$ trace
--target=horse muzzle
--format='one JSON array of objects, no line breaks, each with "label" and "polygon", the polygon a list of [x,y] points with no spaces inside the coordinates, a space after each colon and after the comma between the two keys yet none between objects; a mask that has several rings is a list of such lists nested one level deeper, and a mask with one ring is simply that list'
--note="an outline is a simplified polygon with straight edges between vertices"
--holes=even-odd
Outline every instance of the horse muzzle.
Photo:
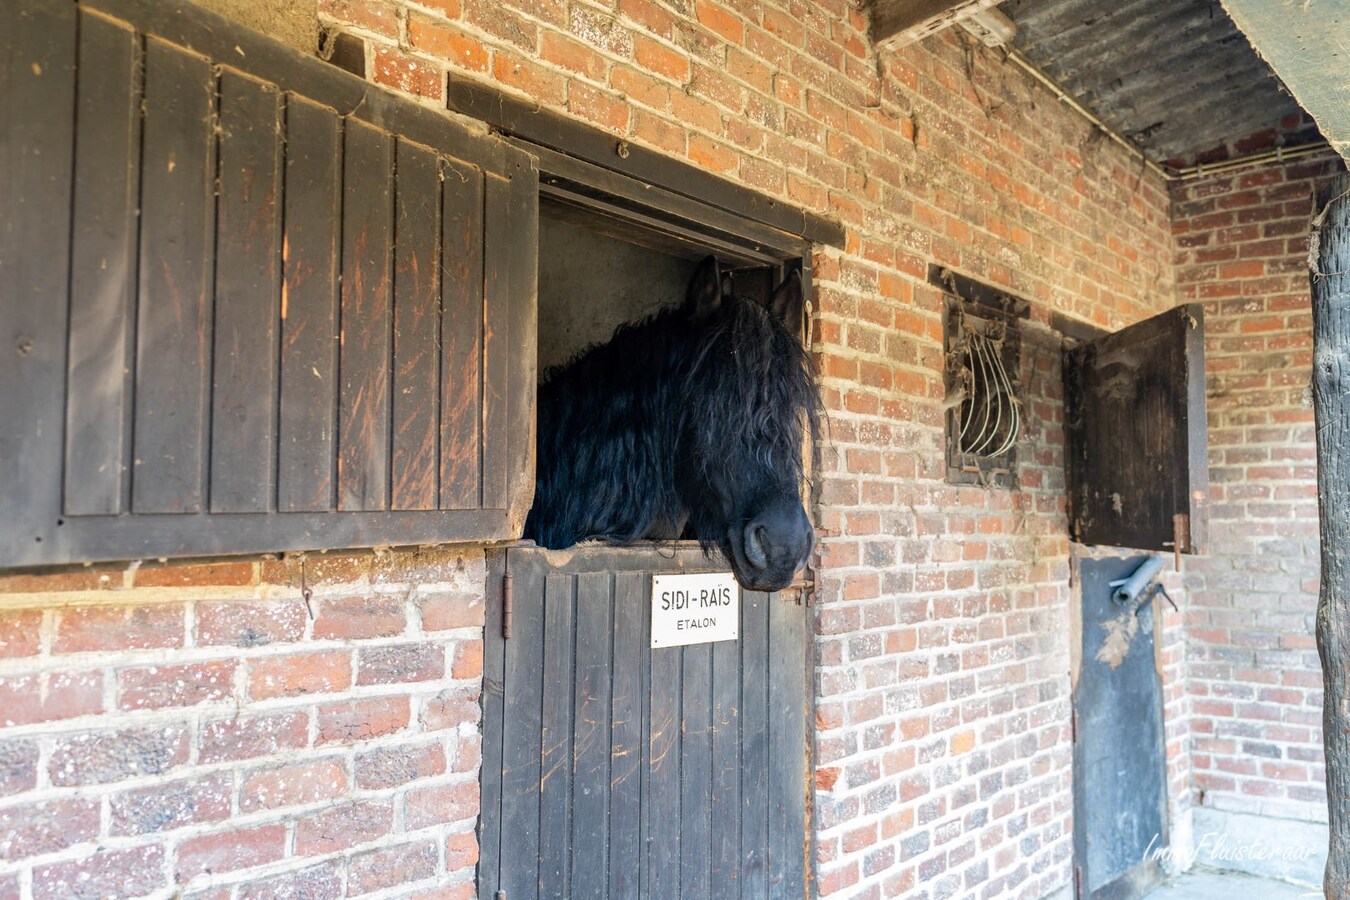
[{"label": "horse muzzle", "polygon": [[737,580],[746,589],[771,592],[785,588],[792,583],[796,573],[806,564],[813,547],[814,534],[800,502],[793,498],[792,503],[780,503],[763,510],[740,529],[733,527],[727,538],[732,550],[731,560]]}]

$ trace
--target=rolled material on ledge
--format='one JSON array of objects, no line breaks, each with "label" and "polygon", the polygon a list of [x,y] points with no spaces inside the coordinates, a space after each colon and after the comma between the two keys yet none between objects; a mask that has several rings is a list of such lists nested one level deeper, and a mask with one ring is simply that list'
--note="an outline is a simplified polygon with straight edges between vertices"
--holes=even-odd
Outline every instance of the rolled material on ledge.
[{"label": "rolled material on ledge", "polygon": [[1139,565],[1132,575],[1123,581],[1115,590],[1112,596],[1114,601],[1121,604],[1133,602],[1153,581],[1164,566],[1164,559],[1159,556],[1152,556]]}]

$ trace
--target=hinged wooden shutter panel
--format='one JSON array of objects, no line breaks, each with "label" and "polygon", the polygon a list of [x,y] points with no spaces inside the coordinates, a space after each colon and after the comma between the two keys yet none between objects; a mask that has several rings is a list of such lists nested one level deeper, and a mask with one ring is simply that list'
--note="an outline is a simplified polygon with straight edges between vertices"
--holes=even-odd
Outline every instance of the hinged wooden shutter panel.
[{"label": "hinged wooden shutter panel", "polygon": [[1067,351],[1064,357],[1066,462],[1071,537],[1082,543],[1152,550],[1175,550],[1177,517],[1183,515],[1180,552],[1198,553],[1203,546],[1208,487],[1203,342],[1203,307],[1195,304],[1180,307]]},{"label": "hinged wooden shutter panel", "polygon": [[147,0],[27,0],[0,13],[7,91],[0,101],[6,230],[0,236],[0,301],[6,337],[28,348],[4,355],[0,440],[0,565],[513,538],[531,497],[537,172],[529,155],[193,7],[164,8]]}]

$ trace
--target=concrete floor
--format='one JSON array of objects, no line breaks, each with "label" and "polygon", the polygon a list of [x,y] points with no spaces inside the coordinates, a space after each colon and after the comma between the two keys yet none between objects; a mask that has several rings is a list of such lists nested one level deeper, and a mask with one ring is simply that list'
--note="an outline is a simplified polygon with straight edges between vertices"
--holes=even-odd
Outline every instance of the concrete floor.
[{"label": "concrete floor", "polygon": [[1205,869],[1196,869],[1167,882],[1146,895],[1146,900],[1319,900],[1323,897],[1321,890],[1234,873]]}]

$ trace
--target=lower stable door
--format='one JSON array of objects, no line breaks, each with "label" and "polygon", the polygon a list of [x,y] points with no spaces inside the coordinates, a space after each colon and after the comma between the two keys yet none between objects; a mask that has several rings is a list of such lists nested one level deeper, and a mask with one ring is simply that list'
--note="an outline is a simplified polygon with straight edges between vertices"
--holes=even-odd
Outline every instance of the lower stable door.
[{"label": "lower stable door", "polygon": [[[479,896],[486,898],[799,898],[807,895],[809,854],[808,787],[811,699],[808,683],[809,611],[796,588],[770,594],[733,589],[739,611],[736,639],[653,648],[653,576],[727,571],[717,558],[708,560],[695,545],[681,543],[632,548],[584,545],[564,552],[515,547],[498,555],[491,570],[485,644],[484,735]],[[658,643],[667,643],[665,627],[658,621]]]}]

